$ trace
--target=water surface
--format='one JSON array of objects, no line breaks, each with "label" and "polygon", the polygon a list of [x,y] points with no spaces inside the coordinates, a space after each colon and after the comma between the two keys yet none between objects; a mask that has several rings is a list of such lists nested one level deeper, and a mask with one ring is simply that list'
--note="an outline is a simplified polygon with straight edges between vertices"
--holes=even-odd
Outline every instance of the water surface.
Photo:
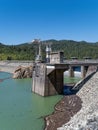
[{"label": "water surface", "polygon": [[43,117],[50,114],[54,111],[54,105],[63,97],[59,95],[56,96],[44,97],[42,97],[37,95],[31,92],[32,80],[33,79],[13,79],[11,78],[11,74],[2,72],[0,72],[0,110],[0,130],[43,130],[44,128],[44,121]]}]

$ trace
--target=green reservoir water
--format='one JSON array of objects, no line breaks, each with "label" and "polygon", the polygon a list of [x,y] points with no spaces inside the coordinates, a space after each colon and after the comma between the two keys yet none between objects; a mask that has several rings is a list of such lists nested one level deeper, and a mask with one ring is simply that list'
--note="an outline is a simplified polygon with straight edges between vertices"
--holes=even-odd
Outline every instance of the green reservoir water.
[{"label": "green reservoir water", "polygon": [[74,84],[81,80],[83,78],[79,77],[72,77],[64,76],[64,84],[74,83]]},{"label": "green reservoir water", "polygon": [[0,72],[0,79],[4,79],[5,80],[0,80],[0,130],[43,130],[44,128],[45,123],[43,117],[50,114],[54,111],[54,105],[63,97],[59,95],[48,97],[42,97],[35,94],[31,92],[32,79],[13,79],[8,77],[11,77],[11,74],[2,72]]}]

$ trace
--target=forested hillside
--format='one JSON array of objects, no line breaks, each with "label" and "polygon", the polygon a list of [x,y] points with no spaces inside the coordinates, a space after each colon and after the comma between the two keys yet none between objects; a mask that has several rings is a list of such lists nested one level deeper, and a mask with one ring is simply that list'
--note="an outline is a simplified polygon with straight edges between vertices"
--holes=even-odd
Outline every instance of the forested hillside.
[{"label": "forested hillside", "polygon": [[[64,51],[64,56],[66,59],[70,59],[70,57],[79,57],[77,58],[82,59],[84,57],[90,57],[95,59],[98,58],[98,43],[90,43],[83,41],[79,42],[70,40],[59,40],[61,41],[53,40],[46,40],[48,41],[43,41],[42,44],[42,50],[43,60],[45,57],[45,43],[51,42],[52,51]],[[0,60],[34,60],[36,55],[38,51],[38,44],[34,43],[26,43],[18,45],[5,45],[1,43],[0,44]]]}]

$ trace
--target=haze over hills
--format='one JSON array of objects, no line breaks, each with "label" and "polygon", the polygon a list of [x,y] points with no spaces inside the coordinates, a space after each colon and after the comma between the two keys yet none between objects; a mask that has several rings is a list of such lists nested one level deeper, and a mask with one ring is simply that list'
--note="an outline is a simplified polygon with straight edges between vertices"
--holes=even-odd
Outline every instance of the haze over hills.
[{"label": "haze over hills", "polygon": [[[60,50],[64,51],[64,57],[67,59],[71,59],[69,58],[74,56],[80,58],[78,59],[82,59],[84,57],[90,57],[96,59],[98,58],[98,42],[94,43],[92,43],[84,41],[80,41],[66,40],[58,40],[50,39],[52,40],[48,40],[42,41],[42,55],[44,60],[45,58],[45,43],[51,43],[52,52],[53,51],[60,51]],[[0,60],[8,60],[6,59],[11,60],[34,60],[36,55],[38,51],[38,44],[34,43],[36,42],[31,43],[27,42],[28,43],[24,43],[16,45],[6,45],[2,43],[0,43]]]}]

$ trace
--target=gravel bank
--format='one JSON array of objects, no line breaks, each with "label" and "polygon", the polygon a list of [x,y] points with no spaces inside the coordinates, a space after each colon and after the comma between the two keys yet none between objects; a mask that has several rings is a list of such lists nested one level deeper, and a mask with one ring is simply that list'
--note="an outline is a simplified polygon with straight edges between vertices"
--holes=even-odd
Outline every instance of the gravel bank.
[{"label": "gravel bank", "polygon": [[[98,130],[98,72],[96,72],[96,74],[85,84],[77,94],[77,96],[79,96],[81,98],[82,102],[82,107],[80,111],[72,117],[70,121],[61,127],[56,130]],[[66,117],[65,118],[66,120]]]}]

